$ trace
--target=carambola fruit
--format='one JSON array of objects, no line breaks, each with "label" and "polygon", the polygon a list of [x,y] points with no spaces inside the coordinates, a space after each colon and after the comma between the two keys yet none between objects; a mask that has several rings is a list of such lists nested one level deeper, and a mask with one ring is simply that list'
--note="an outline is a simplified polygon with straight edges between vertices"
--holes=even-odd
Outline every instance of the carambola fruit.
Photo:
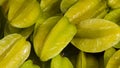
[{"label": "carambola fruit", "polygon": [[9,7],[8,18],[10,24],[15,27],[20,28],[24,28],[32,26],[34,23],[35,25],[35,23],[38,18],[40,11],[40,7],[38,2],[36,1],[38,0],[18,0],[20,1],[16,0],[11,0]]},{"label": "carambola fruit", "polygon": [[80,22],[77,26],[76,24],[77,30],[77,32],[75,36],[72,40],[73,41],[71,41],[74,46],[83,51],[92,53],[101,52],[111,47],[116,45],[120,40],[120,27],[116,24],[113,22],[107,20],[101,19],[90,19]]},{"label": "carambola fruit", "polygon": [[[28,57],[30,53],[31,45],[28,41],[27,42],[25,38],[21,36],[16,42],[12,39],[11,38],[12,42],[13,42],[15,43],[11,45],[13,46],[9,47],[10,48],[6,50],[6,52],[1,55],[0,58],[1,62],[0,60],[0,68],[18,68]],[[4,47],[3,49],[5,49]]]},{"label": "carambola fruit", "polygon": [[51,63],[51,67],[49,68],[74,68],[70,60],[66,57],[59,55],[55,56],[53,59],[52,57]]},{"label": "carambola fruit", "polygon": [[[72,39],[76,33],[77,30],[76,29],[75,25],[71,24],[67,18],[66,17],[62,17],[58,22],[55,23],[57,24],[52,25],[48,25],[47,22],[43,24],[47,24],[43,26],[45,27],[44,28],[40,28],[40,30],[38,32],[40,31],[42,34],[34,35],[35,36],[34,39],[34,48],[36,52],[36,53],[40,58],[42,61],[46,61],[54,57],[60,53],[67,45]],[[37,41],[37,40],[42,43],[43,44],[39,44]],[[48,28],[49,26],[49,30]],[[45,30],[47,31],[44,31]],[[45,33],[42,33],[43,32]]]}]

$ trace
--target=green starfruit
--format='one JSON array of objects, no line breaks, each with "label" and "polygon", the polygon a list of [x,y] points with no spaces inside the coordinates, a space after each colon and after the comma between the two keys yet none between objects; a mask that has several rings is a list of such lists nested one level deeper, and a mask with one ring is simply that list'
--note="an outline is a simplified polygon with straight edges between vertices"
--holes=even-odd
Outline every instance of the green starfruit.
[{"label": "green starfruit", "polygon": [[70,60],[66,57],[62,57],[61,55],[57,55],[56,57],[52,58],[51,63],[51,67],[49,68],[73,68],[73,66]]},{"label": "green starfruit", "polygon": [[35,25],[35,23],[38,18],[40,11],[40,7],[38,2],[36,1],[38,0],[18,0],[20,1],[16,0],[12,0],[12,2],[10,4],[8,15],[8,19],[10,24],[15,27],[20,28],[24,28],[32,26],[34,23]]}]

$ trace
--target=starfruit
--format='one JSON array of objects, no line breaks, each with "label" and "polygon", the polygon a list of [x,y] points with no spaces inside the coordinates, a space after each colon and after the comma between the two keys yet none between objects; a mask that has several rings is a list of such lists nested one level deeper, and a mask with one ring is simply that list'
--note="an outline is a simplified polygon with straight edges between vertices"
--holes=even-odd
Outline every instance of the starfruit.
[{"label": "starfruit", "polygon": [[17,11],[21,8],[25,1],[28,1],[26,0],[9,0],[8,5],[9,3],[9,9],[8,16],[8,20],[12,20],[16,12],[19,12]]},{"label": "starfruit", "polygon": [[62,0],[60,6],[60,10],[61,8],[62,13],[64,13],[74,4],[79,0]]},{"label": "starfruit", "polygon": [[120,18],[119,20],[120,16],[120,9],[115,9],[111,11],[104,17],[104,19],[112,21],[118,24],[119,26],[120,24]]},{"label": "starfruit", "polygon": [[113,57],[112,55],[108,61],[107,66],[106,64],[106,68],[119,68],[120,66],[120,61],[119,63],[120,59],[120,50],[116,51],[113,55]]},{"label": "starfruit", "polygon": [[113,9],[120,8],[120,0],[106,0],[108,1],[108,5]]},{"label": "starfruit", "polygon": [[[13,33],[12,35],[11,33],[9,40],[7,36],[6,40],[7,38],[8,40],[2,42],[1,45],[2,43],[7,44],[3,46],[9,46],[10,44],[8,43],[11,43],[11,47],[10,47],[7,49],[5,51],[0,57],[0,61],[1,59],[0,64],[0,68],[18,68],[28,57],[30,53],[31,46],[29,42],[27,41],[26,40],[24,37],[20,36],[20,37],[18,40],[16,37],[19,37],[18,33],[17,36],[15,33],[15,37]],[[2,48],[2,49],[6,49],[4,48],[6,47]],[[13,36],[14,38],[12,39]],[[16,41],[14,40],[17,39]]]},{"label": "starfruit", "polygon": [[103,19],[107,14],[109,10],[110,9],[106,9],[104,10],[99,14],[96,16],[96,18]]},{"label": "starfruit", "polygon": [[39,26],[40,25],[47,19],[47,17],[43,15],[43,12],[40,7],[40,11],[39,16],[35,24],[34,30],[36,30]]},{"label": "starfruit", "polygon": [[114,46],[112,47],[119,49],[120,49],[120,42]]},{"label": "starfruit", "polygon": [[36,1],[38,0],[18,0],[20,1],[16,0],[11,0],[10,2],[8,16],[9,23],[13,26],[19,28],[25,28],[31,26],[35,23],[38,18],[40,11],[40,7],[38,2]]},{"label": "starfruit", "polygon": [[68,58],[67,57],[63,57],[60,55],[55,56],[57,57],[52,58],[51,63],[51,67],[49,68],[74,68],[72,64]]},{"label": "starfruit", "polygon": [[40,68],[38,65],[34,64],[33,64],[32,60],[28,59],[30,60],[25,61],[20,67],[21,68]]},{"label": "starfruit", "polygon": [[49,9],[57,2],[59,1],[57,0],[41,0],[40,6],[43,11],[45,11]]},{"label": "starfruit", "polygon": [[[13,45],[13,44],[21,38],[21,35],[17,34],[10,34],[12,35],[8,35],[4,37],[4,38],[0,40],[0,45],[1,43],[0,48],[0,57],[4,56],[2,55],[5,54]],[[0,58],[0,59],[1,59],[2,58]]]},{"label": "starfruit", "polygon": [[44,43],[44,46],[41,52],[40,57],[42,60],[48,60],[53,57],[59,54],[67,45],[72,39],[76,33],[76,27],[72,24],[70,24],[70,23],[66,17],[62,17],[64,18],[61,18],[58,22],[53,28],[48,35]]},{"label": "starfruit", "polygon": [[78,0],[77,3],[76,3],[71,7],[69,8],[67,12],[66,12],[64,16],[68,17],[68,18],[72,24],[73,23],[76,24],[83,20],[95,17],[97,15],[107,7],[105,1],[99,0]]},{"label": "starfruit", "polygon": [[17,28],[12,26],[8,23],[6,23],[4,30],[4,36],[11,34],[16,33],[20,34],[27,39],[32,33],[33,31],[34,26],[31,26],[27,28]]},{"label": "starfruit", "polygon": [[34,32],[34,40],[33,38],[34,48],[36,53],[39,57],[39,54],[41,51],[44,44],[44,42],[47,36],[51,30],[55,25],[60,18],[60,16],[55,16],[48,18],[44,23],[39,26],[37,30],[34,30],[37,32]]},{"label": "starfruit", "polygon": [[79,50],[70,43],[66,46],[68,47],[65,47],[61,54],[67,57],[68,57],[72,64],[73,64],[74,68],[76,68],[76,64],[77,58],[79,51]]},{"label": "starfruit", "polygon": [[[119,21],[120,15],[120,9],[118,8],[119,9],[115,9],[109,12],[104,18],[104,19],[112,21],[120,26],[120,19]],[[120,48],[120,42],[113,47],[117,48]]]},{"label": "starfruit", "polygon": [[60,8],[59,10],[61,0],[41,0],[40,5],[41,9],[43,12],[43,17],[44,15],[47,19],[48,18],[52,16],[54,16],[60,13]]},{"label": "starfruit", "polygon": [[118,25],[113,22],[107,20],[101,19],[90,19],[80,22],[77,26],[76,24],[77,30],[76,37],[87,38],[96,38],[101,37],[112,34],[112,33],[109,32],[113,32],[113,35],[115,33],[119,33],[119,29],[120,29]]},{"label": "starfruit", "polygon": [[108,13],[109,9],[105,0],[102,0],[96,10],[95,12],[94,10],[94,13],[91,18],[102,18]]},{"label": "starfruit", "polygon": [[78,55],[78,56],[76,64],[76,68],[86,68],[86,60],[85,53],[84,52],[80,52]]},{"label": "starfruit", "polygon": [[77,30],[77,32],[75,36],[72,40],[72,44],[79,49],[83,51],[92,53],[101,52],[111,47],[116,45],[120,40],[120,27],[116,24],[113,22],[107,20],[101,19],[90,19],[80,22],[77,26],[76,24]]},{"label": "starfruit", "polygon": [[[52,58],[60,53],[67,45],[72,39],[74,36],[76,32],[76,27],[72,24],[70,24],[70,23],[66,17],[62,17],[58,22],[55,22],[58,24],[54,24],[52,21],[51,23],[53,23],[53,24],[50,24],[50,22],[49,23],[47,22],[43,25],[40,26],[40,30],[36,31],[40,33],[36,33],[35,37],[34,38],[34,48],[36,52],[36,53],[40,58],[42,61],[46,61]],[[39,41],[40,43],[37,42]]]},{"label": "starfruit", "polygon": [[35,26],[35,30],[33,31],[37,32],[36,31],[39,26],[40,25],[44,22],[46,22],[44,21],[53,16],[60,15],[60,11],[59,6],[61,0],[41,0],[40,5],[40,10],[41,8],[40,13],[38,20],[36,22]]},{"label": "starfruit", "polygon": [[116,51],[116,49],[112,47],[110,48],[106,50],[105,49],[104,56],[104,65],[106,68],[106,65],[111,57],[112,55],[113,57],[113,55]]},{"label": "starfruit", "polygon": [[87,54],[83,52],[80,52],[77,59],[76,68],[99,68],[98,61],[96,57],[90,54]]}]

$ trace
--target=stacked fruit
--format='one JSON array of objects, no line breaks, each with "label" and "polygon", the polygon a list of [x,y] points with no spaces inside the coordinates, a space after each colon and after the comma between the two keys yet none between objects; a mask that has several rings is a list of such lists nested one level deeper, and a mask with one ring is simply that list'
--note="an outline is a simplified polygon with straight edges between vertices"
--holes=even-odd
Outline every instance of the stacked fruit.
[{"label": "stacked fruit", "polygon": [[119,68],[120,66],[120,33],[120,0],[0,0],[0,39],[1,37],[0,44],[0,68]]}]

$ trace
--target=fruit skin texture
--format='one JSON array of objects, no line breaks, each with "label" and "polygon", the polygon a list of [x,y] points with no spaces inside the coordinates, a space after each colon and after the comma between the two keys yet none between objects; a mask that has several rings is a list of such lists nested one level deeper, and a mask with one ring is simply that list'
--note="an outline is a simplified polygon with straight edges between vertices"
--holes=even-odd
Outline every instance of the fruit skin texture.
[{"label": "fruit skin texture", "polygon": [[43,11],[45,11],[51,9],[51,8],[54,4],[58,2],[58,0],[41,0],[40,6]]},{"label": "fruit skin texture", "polygon": [[[4,57],[3,54],[6,54],[11,47],[12,47],[15,42],[19,40],[22,36],[18,34],[12,34],[10,35],[5,36],[2,40],[1,38],[0,43],[0,59],[3,59],[1,57]],[[12,40],[11,41],[11,39],[12,39]]]},{"label": "fruit skin texture", "polygon": [[[35,23],[39,16],[40,12],[40,8],[39,3],[35,0],[25,0],[27,1],[23,1],[22,4],[15,6],[17,2],[16,0],[14,3],[10,4],[10,8],[8,14],[8,19],[10,24],[15,27],[20,28],[24,28],[32,26],[34,23],[35,25]],[[18,10],[15,9],[16,7],[17,9]]]},{"label": "fruit skin texture", "polygon": [[34,26],[31,26],[27,28],[17,28],[12,26],[8,23],[5,24],[4,32],[4,36],[11,34],[16,33],[20,34],[27,39],[32,33],[33,31]]},{"label": "fruit skin texture", "polygon": [[77,58],[76,67],[77,68],[86,68],[86,57],[85,53],[81,51],[81,53],[80,51]]},{"label": "fruit skin texture", "polygon": [[82,22],[80,22],[77,26],[77,31],[76,35],[78,35],[74,37],[71,42],[72,42],[73,45],[79,49],[83,51],[92,53],[101,52],[117,44],[120,40],[120,27],[116,24],[113,22],[107,20],[101,19],[88,19],[90,20],[86,20]]},{"label": "fruit skin texture", "polygon": [[[6,20],[8,25],[5,25],[5,29],[4,27],[1,23],[7,23],[3,21],[1,21],[3,18],[0,19],[0,32],[0,36],[5,38],[0,40],[0,68],[40,68],[39,66],[34,65],[32,61],[30,60],[29,60],[25,62],[25,60],[31,58],[32,56],[32,60],[37,64],[40,64],[41,68],[46,68],[50,68],[50,61],[51,63],[51,68],[75,68],[88,68],[103,68],[104,64],[107,68],[119,68],[120,66],[120,51],[115,52],[117,51],[115,49],[108,51],[110,50],[106,50],[111,47],[120,48],[119,44],[117,43],[120,43],[120,28],[118,23],[120,22],[119,16],[120,14],[120,10],[115,8],[120,7],[120,5],[119,0],[108,0],[108,4],[106,4],[106,0],[39,0],[38,4],[37,0],[6,0],[7,2],[2,3],[2,1],[6,1],[4,0],[0,0],[0,11],[2,7],[6,16],[6,13],[7,15],[8,19]],[[73,50],[68,48],[69,53],[64,50],[66,46],[69,46],[69,42],[71,46],[71,42],[75,47],[76,51]],[[26,41],[26,39],[31,41],[33,44],[34,49],[32,51],[36,53],[35,55],[31,54],[30,57],[28,57],[30,53],[31,46],[30,42]],[[107,14],[104,19],[106,19],[107,20],[99,19],[90,19],[93,18],[102,18]],[[33,38],[29,39],[34,29],[34,33]],[[112,12],[110,9],[110,11],[105,8],[107,8],[114,10]],[[4,36],[1,36],[2,32],[4,33]],[[13,33],[20,33],[18,34],[11,34]],[[2,17],[1,13],[0,12],[0,17]],[[108,13],[107,15],[108,10],[111,13]],[[61,56],[60,53],[64,53]],[[78,57],[77,59],[76,56],[77,53]],[[97,60],[99,57],[99,63]],[[70,54],[73,52],[75,54]],[[68,57],[63,57],[66,55]],[[77,64],[73,66],[72,64]],[[22,63],[24,65],[21,67]],[[78,55],[79,50],[80,54]],[[100,54],[99,56],[96,54]],[[117,46],[114,45],[118,44]],[[72,62],[71,64],[70,59]],[[55,16],[58,15],[60,16]],[[55,17],[50,17],[53,16]],[[109,20],[111,21],[106,21]],[[103,55],[104,52],[104,57]],[[35,61],[38,60],[37,62]],[[41,63],[36,63],[39,62]]]},{"label": "fruit skin texture", "polygon": [[104,19],[115,22],[116,24],[120,25],[120,18],[119,20],[120,16],[120,9],[118,8],[119,9],[115,9],[111,11],[107,14],[106,15],[104,18]]},{"label": "fruit skin texture", "polygon": [[64,13],[74,4],[79,0],[62,0],[60,6],[60,10],[61,8],[62,13]]},{"label": "fruit skin texture", "polygon": [[49,18],[45,21],[45,22],[38,27],[39,28],[35,30],[36,32],[35,31],[33,40],[34,48],[34,49],[38,57],[41,52],[43,47],[44,47],[44,43],[46,38],[49,33],[59,20],[60,18],[60,16],[54,16]]},{"label": "fruit skin texture", "polygon": [[60,10],[60,6],[61,0],[41,0],[40,5],[41,9],[43,13],[42,12],[43,16],[42,17],[46,18],[44,19],[51,17],[51,16],[55,16],[61,13]]},{"label": "fruit skin texture", "polygon": [[106,64],[107,64],[109,60],[113,55],[116,51],[116,49],[112,47],[110,48],[106,50],[105,49],[104,56],[104,65],[106,68]]},{"label": "fruit skin texture", "polygon": [[41,52],[41,54],[39,54],[39,56],[42,61],[46,61],[54,57],[60,53],[67,45],[72,39],[76,33],[77,31],[75,25],[71,24],[66,17],[62,17],[53,28],[50,32],[46,38],[45,42],[44,43],[43,48]]},{"label": "fruit skin texture", "polygon": [[81,51],[82,52],[79,52],[76,65],[76,68],[99,68],[99,66],[98,61],[96,57],[90,54],[85,53]]},{"label": "fruit skin texture", "polygon": [[102,3],[101,0],[78,0],[77,3],[76,3],[71,7],[69,8],[67,12],[66,12],[64,16],[68,17],[69,21],[74,24],[80,23],[79,22],[84,20],[87,19],[92,18],[94,14],[95,16],[96,12],[95,11],[99,10],[100,6],[101,8],[100,4]]},{"label": "fruit skin texture", "polygon": [[112,7],[110,8],[115,9],[120,8],[120,0],[107,0],[108,2],[109,7]]},{"label": "fruit skin texture", "polygon": [[0,68],[18,68],[28,57],[30,53],[31,45],[28,41],[25,41],[27,40],[23,37],[21,37],[18,41],[14,42],[16,43],[14,44],[13,45],[5,55],[4,57],[0,58],[1,59],[0,64]]},{"label": "fruit skin texture", "polygon": [[52,57],[51,63],[51,67],[49,68],[73,68],[73,66],[69,59],[67,57],[63,57],[60,55],[55,56],[53,59]]},{"label": "fruit skin texture", "polygon": [[111,56],[106,66],[106,68],[119,68],[120,62],[119,63],[120,59],[120,50],[116,51],[113,55],[114,56]]},{"label": "fruit skin texture", "polygon": [[25,61],[22,65],[22,66],[19,67],[21,68],[41,68],[37,65],[33,64],[32,60],[28,59],[30,60]]}]

